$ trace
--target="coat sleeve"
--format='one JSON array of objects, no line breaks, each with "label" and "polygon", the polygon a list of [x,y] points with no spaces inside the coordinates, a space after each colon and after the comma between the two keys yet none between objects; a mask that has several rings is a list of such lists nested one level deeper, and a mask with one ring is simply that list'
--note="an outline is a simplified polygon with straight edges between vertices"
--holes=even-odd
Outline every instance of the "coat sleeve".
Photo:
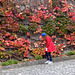
[{"label": "coat sleeve", "polygon": [[48,48],[50,44],[51,40],[51,38],[50,37],[46,37],[46,47]]}]

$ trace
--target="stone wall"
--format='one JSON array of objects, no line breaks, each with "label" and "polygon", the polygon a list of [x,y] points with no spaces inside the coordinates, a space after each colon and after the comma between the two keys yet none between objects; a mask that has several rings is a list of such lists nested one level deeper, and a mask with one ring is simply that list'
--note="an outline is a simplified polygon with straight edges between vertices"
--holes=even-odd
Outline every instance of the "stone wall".
[{"label": "stone wall", "polygon": [[[20,9],[22,10],[27,8],[30,9],[31,7],[35,9],[39,9],[38,8],[41,4],[50,8],[51,7],[47,5],[49,4],[50,6],[51,0],[20,0],[14,0],[15,3],[17,1],[18,5],[20,2],[21,6],[20,4]],[[67,0],[68,4],[71,4],[72,6],[75,5],[75,0]],[[59,5],[59,1],[62,1],[60,0],[52,0],[53,1],[57,2],[58,5],[57,6]],[[75,9],[75,8],[74,7],[74,9]]]}]

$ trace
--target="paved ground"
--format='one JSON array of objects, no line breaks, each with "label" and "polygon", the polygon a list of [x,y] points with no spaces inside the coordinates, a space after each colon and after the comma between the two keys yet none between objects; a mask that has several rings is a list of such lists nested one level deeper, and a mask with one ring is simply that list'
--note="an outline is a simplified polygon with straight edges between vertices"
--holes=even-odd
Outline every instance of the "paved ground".
[{"label": "paved ground", "polygon": [[58,62],[56,62],[50,65],[46,64],[36,65],[32,66],[28,66],[19,68],[10,69],[4,70],[0,70],[0,75],[75,75],[75,59],[71,60],[64,61]]}]

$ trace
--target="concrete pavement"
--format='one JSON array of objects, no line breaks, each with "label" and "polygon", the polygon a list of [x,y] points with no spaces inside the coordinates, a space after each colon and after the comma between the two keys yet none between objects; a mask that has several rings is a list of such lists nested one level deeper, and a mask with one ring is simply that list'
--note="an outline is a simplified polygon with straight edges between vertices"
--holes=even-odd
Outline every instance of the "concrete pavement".
[{"label": "concrete pavement", "polygon": [[20,67],[11,69],[3,70],[4,69],[0,70],[0,75],[75,75],[75,59],[71,59],[73,60],[62,61],[58,62],[54,62],[54,63],[50,65],[46,64],[33,65],[33,66]]}]

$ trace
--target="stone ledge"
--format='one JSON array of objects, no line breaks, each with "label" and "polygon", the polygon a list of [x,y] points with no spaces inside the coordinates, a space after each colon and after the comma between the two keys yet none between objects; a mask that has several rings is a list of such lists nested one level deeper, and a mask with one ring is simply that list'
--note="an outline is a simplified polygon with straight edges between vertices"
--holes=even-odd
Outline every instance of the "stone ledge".
[{"label": "stone ledge", "polygon": [[[47,60],[46,59],[42,59],[42,60],[31,61],[22,63],[10,65],[2,67],[0,67],[0,70],[10,69],[22,67],[31,66],[36,65],[45,64],[43,63]],[[53,58],[53,62],[55,63],[56,62],[64,61],[68,60],[75,59],[75,55],[70,55],[72,56],[66,56]]]}]

